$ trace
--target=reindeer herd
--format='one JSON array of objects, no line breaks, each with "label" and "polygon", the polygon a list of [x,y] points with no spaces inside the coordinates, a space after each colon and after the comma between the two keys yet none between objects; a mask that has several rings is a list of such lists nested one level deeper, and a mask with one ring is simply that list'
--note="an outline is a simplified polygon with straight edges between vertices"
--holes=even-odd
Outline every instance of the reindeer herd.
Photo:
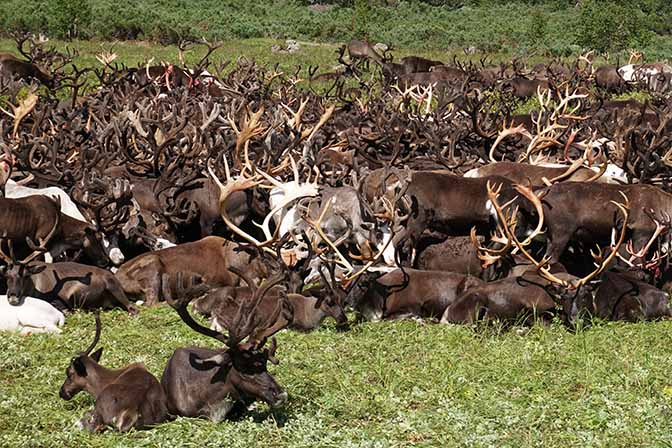
[{"label": "reindeer herd", "polygon": [[[96,399],[95,407],[79,421],[88,430],[143,428],[180,416],[223,420],[234,407],[261,400],[273,407],[284,405],[289,396],[267,370],[268,362],[277,363],[275,334],[284,329],[311,331],[329,317],[346,330],[351,309],[356,321],[413,318],[452,324],[562,322],[571,329],[590,324],[592,318],[631,321],[664,319],[672,315],[668,300],[672,157],[669,133],[672,111],[669,92],[671,68],[663,64],[594,67],[591,55],[527,68],[521,61],[495,66],[407,57],[397,63],[365,42],[354,41],[337,52],[342,69],[318,74],[318,67],[288,72],[277,67],[262,67],[246,59],[220,65],[209,60],[218,46],[206,42],[207,54],[193,67],[164,64],[128,68],[117,63],[111,51],[99,54],[100,67],[76,67],[73,54],[58,52],[27,36],[16,37],[21,57],[0,53],[1,156],[0,243],[3,294],[0,300],[0,329],[32,333],[61,331],[65,314],[76,309],[95,310],[96,332],[92,345],[71,360],[60,395],[66,401],[84,389]],[[223,343],[220,348],[177,347],[159,381],[140,363],[113,370],[100,365],[101,309],[120,307],[133,315],[166,302],[192,330]],[[515,97],[531,97],[538,99],[537,111],[517,115]],[[648,102],[609,99],[612,92],[647,91]],[[619,78],[606,82],[604,72]]]}]

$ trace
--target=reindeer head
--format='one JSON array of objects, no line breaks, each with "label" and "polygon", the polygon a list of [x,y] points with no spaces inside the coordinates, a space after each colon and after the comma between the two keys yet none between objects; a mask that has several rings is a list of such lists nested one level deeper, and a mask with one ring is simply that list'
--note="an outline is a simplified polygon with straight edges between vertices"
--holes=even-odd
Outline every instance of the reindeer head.
[{"label": "reindeer head", "polygon": [[100,348],[93,353],[91,353],[100,339],[101,329],[100,316],[96,313],[95,317],[96,327],[94,339],[90,346],[83,352],[72,358],[70,363],[66,370],[66,378],[60,389],[59,396],[66,401],[70,400],[81,391],[87,389],[92,388],[89,372],[92,366],[97,365],[101,357],[103,348]]},{"label": "reindeer head", "polygon": [[130,184],[126,179],[103,177],[93,171],[85,173],[73,190],[73,199],[80,207],[86,215],[89,222],[85,228],[82,237],[84,251],[89,258],[104,267],[109,261],[118,266],[124,262],[124,256],[117,244],[116,237],[108,238],[108,234],[115,235],[129,219],[132,206],[132,196]]},{"label": "reindeer head", "polygon": [[9,256],[1,249],[5,238],[0,239],[0,259],[6,263],[6,266],[0,270],[4,273],[7,284],[7,298],[10,305],[17,306],[21,305],[26,296],[31,292],[30,283],[30,276],[41,272],[47,267],[44,265],[35,265],[30,263],[38,257],[47,251],[47,245],[55,233],[59,226],[60,220],[56,219],[52,229],[45,239],[41,240],[39,246],[34,243],[29,237],[26,237],[26,242],[33,251],[29,256],[22,260],[17,260],[14,253],[12,241],[8,239],[7,244],[9,248]]},{"label": "reindeer head", "polygon": [[336,264],[332,263],[329,266],[330,282],[324,274],[321,265],[318,269],[322,282],[326,290],[322,297],[319,298],[315,305],[316,308],[320,308],[326,315],[335,319],[338,325],[347,325],[348,319],[343,307],[346,296],[346,292],[336,283],[335,272]]}]

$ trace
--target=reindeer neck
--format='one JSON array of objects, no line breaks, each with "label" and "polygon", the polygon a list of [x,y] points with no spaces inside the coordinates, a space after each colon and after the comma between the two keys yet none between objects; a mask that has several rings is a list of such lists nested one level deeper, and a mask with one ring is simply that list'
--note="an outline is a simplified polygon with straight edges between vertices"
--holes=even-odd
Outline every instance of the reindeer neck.
[{"label": "reindeer neck", "polygon": [[132,366],[133,364],[120,369],[110,369],[103,366],[91,359],[88,359],[86,364],[87,376],[88,381],[85,389],[96,399],[101,392],[108,386],[116,381],[118,377]]},{"label": "reindeer neck", "polygon": [[310,328],[317,327],[326,316],[325,312],[320,308],[315,308],[316,299],[312,297],[307,297],[297,294],[288,294],[288,298],[294,310],[294,320],[299,322],[301,327]]}]

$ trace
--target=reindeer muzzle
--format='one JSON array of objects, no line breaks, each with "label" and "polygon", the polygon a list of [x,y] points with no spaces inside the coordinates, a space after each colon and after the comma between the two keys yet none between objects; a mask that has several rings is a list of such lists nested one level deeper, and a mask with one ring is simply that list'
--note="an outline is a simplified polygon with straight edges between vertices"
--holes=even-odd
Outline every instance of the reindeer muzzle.
[{"label": "reindeer muzzle", "polygon": [[277,399],[274,403],[270,404],[273,409],[281,407],[287,402],[288,398],[288,393],[284,390],[281,394],[279,394]]},{"label": "reindeer muzzle", "polygon": [[16,295],[9,295],[8,293],[7,297],[8,303],[13,306],[20,306],[22,301],[20,297]]},{"label": "reindeer muzzle", "polygon": [[69,393],[68,394],[62,386],[59,391],[59,394],[60,398],[66,401],[68,401],[72,399],[72,397]]},{"label": "reindeer muzzle", "polygon": [[125,258],[122,252],[119,248],[114,248],[110,250],[109,255],[110,261],[116,266],[118,266],[122,264],[125,260]]}]

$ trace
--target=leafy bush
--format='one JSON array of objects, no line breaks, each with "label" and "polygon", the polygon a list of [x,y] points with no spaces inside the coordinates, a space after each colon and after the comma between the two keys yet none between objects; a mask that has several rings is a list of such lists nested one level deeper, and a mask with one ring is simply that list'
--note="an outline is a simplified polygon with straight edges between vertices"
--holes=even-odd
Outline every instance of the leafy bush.
[{"label": "leafy bush", "polygon": [[88,0],[52,0],[47,3],[48,9],[48,16],[47,22],[50,32],[58,37],[76,38],[77,37],[89,37],[88,28],[92,19],[91,10],[91,6]]},{"label": "leafy bush", "polygon": [[629,47],[640,47],[648,42],[651,38],[651,33],[647,28],[645,15],[638,7],[602,0],[590,0],[582,4],[577,27],[577,43],[587,48],[591,48],[602,51],[622,50]]},{"label": "leafy bush", "polygon": [[[269,0],[258,2],[245,0],[55,0],[3,0],[0,30],[22,30],[45,33],[54,37],[94,37],[106,39],[150,39],[173,43],[182,38],[198,38],[221,39],[263,37],[282,39],[289,38],[309,40],[346,41],[354,37],[367,37],[372,41],[382,41],[399,46],[420,48],[475,47],[485,51],[509,50],[518,53],[533,51],[556,55],[564,55],[575,52],[576,46],[610,51],[631,47],[648,48],[653,43],[659,42],[658,36],[672,32],[672,3],[668,0],[580,0],[581,7],[575,7],[577,0],[399,0]],[[308,8],[316,4],[331,4],[331,8]]]}]

